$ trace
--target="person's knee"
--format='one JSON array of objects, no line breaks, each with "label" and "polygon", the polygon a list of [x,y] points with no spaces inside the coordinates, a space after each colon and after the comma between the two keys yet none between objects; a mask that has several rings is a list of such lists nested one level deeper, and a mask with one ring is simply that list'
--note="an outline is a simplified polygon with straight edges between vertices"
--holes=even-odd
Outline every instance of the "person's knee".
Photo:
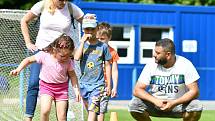
[{"label": "person's knee", "polygon": [[43,116],[47,116],[45,117],[49,116],[49,115],[51,111],[51,109],[49,108],[41,108],[41,115]]},{"label": "person's knee", "polygon": [[146,121],[150,120],[149,115],[145,110],[143,113],[137,112],[133,112],[131,111],[130,113],[133,118],[138,121]]},{"label": "person's knee", "polygon": [[202,111],[201,113],[201,111],[197,111],[195,112],[185,112],[183,116],[184,121],[198,121],[200,119]]},{"label": "person's knee", "polygon": [[40,116],[40,120],[43,121],[45,121],[49,119],[49,117],[50,111],[48,110],[44,110],[41,108]]},{"label": "person's knee", "polygon": [[66,113],[59,112],[57,115],[58,121],[66,121]]},{"label": "person's knee", "polygon": [[133,118],[137,120],[141,118],[140,117],[141,113],[135,112],[130,112],[130,113]]},{"label": "person's knee", "polygon": [[39,90],[39,78],[37,79],[38,78],[30,80],[29,79],[28,86],[28,90]]}]

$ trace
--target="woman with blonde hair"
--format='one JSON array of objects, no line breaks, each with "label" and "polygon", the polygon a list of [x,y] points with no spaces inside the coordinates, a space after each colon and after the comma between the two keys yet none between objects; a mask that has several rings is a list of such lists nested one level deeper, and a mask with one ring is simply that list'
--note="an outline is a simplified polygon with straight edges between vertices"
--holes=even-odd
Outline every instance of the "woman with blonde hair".
[{"label": "woman with blonde hair", "polygon": [[[46,47],[51,43],[63,33],[71,37],[72,35],[73,34],[77,34],[79,33],[71,33],[72,20],[73,18],[77,20],[78,22],[82,23],[83,16],[84,14],[82,10],[77,6],[75,4],[71,3],[66,0],[43,0],[36,3],[21,20],[21,28],[24,39],[26,46],[29,50],[35,54]],[[26,118],[26,121],[31,121],[34,115],[37,99],[39,88],[39,79],[40,67],[41,65],[37,63],[32,63],[30,69],[31,72],[30,77],[28,83],[28,88],[26,100],[26,110],[25,114]],[[40,24],[38,33],[35,44],[32,42],[29,34],[28,23],[35,19],[37,16],[40,20]],[[72,13],[69,12],[72,7]]]}]

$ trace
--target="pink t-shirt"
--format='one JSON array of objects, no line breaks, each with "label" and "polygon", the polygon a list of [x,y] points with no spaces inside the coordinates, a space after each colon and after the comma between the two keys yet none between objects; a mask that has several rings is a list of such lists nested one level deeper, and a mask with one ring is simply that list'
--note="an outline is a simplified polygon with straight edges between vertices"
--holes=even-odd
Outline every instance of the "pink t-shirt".
[{"label": "pink t-shirt", "polygon": [[70,61],[64,63],[60,63],[51,56],[51,54],[41,51],[39,53],[35,54],[35,56],[36,62],[41,64],[42,65],[41,68],[39,78],[44,81],[48,83],[63,83],[68,81],[68,71],[72,71],[74,68],[74,62],[72,60],[68,60]]}]

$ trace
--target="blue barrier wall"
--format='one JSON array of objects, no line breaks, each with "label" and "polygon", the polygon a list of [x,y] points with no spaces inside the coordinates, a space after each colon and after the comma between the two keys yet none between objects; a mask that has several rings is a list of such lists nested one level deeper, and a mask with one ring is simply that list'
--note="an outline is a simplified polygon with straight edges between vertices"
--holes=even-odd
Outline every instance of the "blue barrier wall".
[{"label": "blue barrier wall", "polygon": [[[135,79],[137,80],[144,65],[139,63],[139,53],[140,31],[141,26],[169,26],[173,28],[174,32],[174,41],[176,45],[176,53],[185,57],[191,60],[196,67],[201,77],[199,81],[200,93],[200,100],[215,100],[215,63],[215,59],[214,55],[215,49],[213,46],[215,45],[215,29],[215,7],[199,7],[185,6],[163,5],[151,5],[123,3],[116,3],[94,2],[86,2],[76,1],[76,4],[82,8],[85,13],[96,13],[99,21],[106,21],[112,24],[129,25],[134,26],[135,30],[135,43],[134,60],[134,64],[119,64],[119,96],[117,99],[127,100],[132,98],[132,87],[133,89]],[[182,40],[197,40],[197,53],[189,52],[182,52]]]}]

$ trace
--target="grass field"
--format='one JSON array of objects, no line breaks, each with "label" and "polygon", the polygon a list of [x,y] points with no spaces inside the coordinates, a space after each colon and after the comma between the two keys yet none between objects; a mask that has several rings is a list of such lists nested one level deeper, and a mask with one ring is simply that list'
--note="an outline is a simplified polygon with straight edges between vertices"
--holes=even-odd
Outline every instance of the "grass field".
[{"label": "grass field", "polygon": [[[110,117],[110,112],[117,112],[118,120],[119,121],[135,121],[128,112],[127,110],[123,109],[121,110],[110,110],[107,114],[105,120],[105,121],[109,121]],[[200,121],[215,121],[215,110],[206,110],[204,111],[203,111]],[[152,119],[151,117],[152,121],[182,121],[182,119],[178,119],[166,118],[162,118],[152,117]]]},{"label": "grass field", "polygon": [[[20,108],[20,99],[19,95],[20,91],[19,86],[19,77],[7,77],[7,76],[9,72],[6,72],[11,69],[8,69],[3,75],[8,78],[10,86],[11,86],[9,91],[5,94],[0,94],[0,121],[22,121],[24,117],[24,112],[25,106],[22,108]],[[118,117],[118,121],[135,121],[126,109],[117,109],[119,110],[112,109],[111,111],[110,109],[106,116],[105,121],[109,121],[110,119],[110,112],[117,112]],[[204,111],[203,112],[200,121],[215,121],[215,110],[206,110]],[[152,117],[152,120],[155,121],[181,121],[181,119],[160,118],[156,118]],[[75,121],[79,121],[77,120],[80,119],[80,106],[75,106],[75,104],[73,103],[70,105],[74,106],[72,109],[75,109],[77,113]],[[34,121],[39,121],[40,110],[40,106],[38,104],[34,119]],[[50,121],[56,121],[56,118],[55,109],[53,106],[53,109],[50,115]],[[23,86],[24,86],[23,91],[23,99],[25,98],[26,94],[26,81]],[[87,117],[85,112],[85,121]],[[23,104],[25,104],[25,101],[23,100]],[[0,70],[2,69],[4,68],[0,68]]]},{"label": "grass field", "polygon": [[[0,107],[0,121],[10,121],[7,119],[11,119],[11,121],[21,121],[24,117],[24,115],[22,111],[21,113],[18,107],[16,108],[12,106],[9,107],[5,105],[7,107],[1,106]],[[117,112],[118,120],[119,121],[135,121],[131,116],[129,112],[125,109],[112,109],[106,114],[105,121],[110,121],[110,113],[113,112]],[[206,110],[204,111],[203,112],[200,121],[215,121],[215,110]],[[182,121],[182,119],[163,118],[162,118],[152,117],[152,121]],[[39,121],[40,113],[40,107],[38,106],[35,114],[34,121]],[[55,109],[54,106],[50,115],[50,121],[56,121]],[[75,121],[80,121],[80,107],[78,106],[75,108],[79,108],[76,114],[76,117]],[[87,119],[86,110],[85,112],[85,117],[84,115],[85,120]]]}]

